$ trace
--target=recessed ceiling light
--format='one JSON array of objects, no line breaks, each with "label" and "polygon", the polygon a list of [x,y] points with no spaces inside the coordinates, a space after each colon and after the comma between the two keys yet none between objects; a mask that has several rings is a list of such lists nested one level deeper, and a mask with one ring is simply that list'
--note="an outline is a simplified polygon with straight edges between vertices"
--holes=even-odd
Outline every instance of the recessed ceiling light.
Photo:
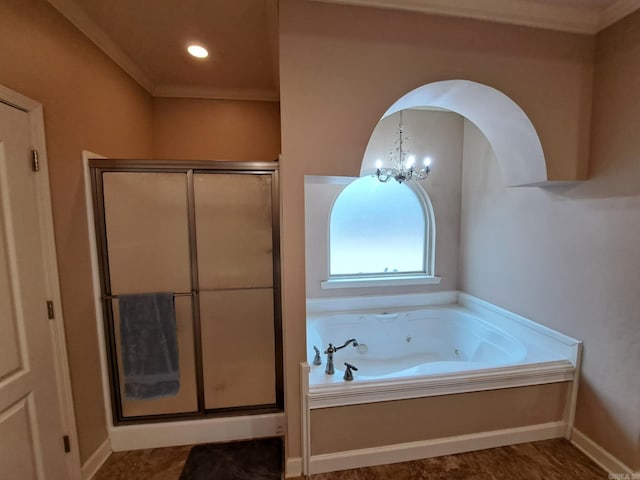
[{"label": "recessed ceiling light", "polygon": [[193,44],[188,46],[187,50],[189,54],[197,58],[206,58],[209,54],[206,48],[205,48],[199,45]]}]

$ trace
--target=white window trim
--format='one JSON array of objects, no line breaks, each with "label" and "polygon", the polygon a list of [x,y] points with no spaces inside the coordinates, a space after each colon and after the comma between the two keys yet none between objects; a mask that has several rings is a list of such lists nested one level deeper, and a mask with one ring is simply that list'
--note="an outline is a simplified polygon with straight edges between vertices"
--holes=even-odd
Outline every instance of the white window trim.
[{"label": "white window trim", "polygon": [[429,285],[440,284],[442,277],[422,274],[417,275],[380,276],[339,277],[335,277],[321,282],[321,289],[328,289],[355,288],[372,287],[406,286],[409,285]]},{"label": "white window trim", "polygon": [[434,211],[430,198],[420,183],[416,182],[408,182],[407,185],[414,191],[420,200],[425,210],[425,225],[427,229],[425,240],[427,247],[425,253],[425,272],[411,273],[389,274],[335,275],[330,276],[330,259],[331,255],[330,242],[330,225],[333,206],[331,207],[327,223],[327,280],[320,282],[321,289],[363,288],[372,287],[408,286],[415,285],[433,285],[440,284],[442,278],[432,274],[435,270],[436,225]]}]

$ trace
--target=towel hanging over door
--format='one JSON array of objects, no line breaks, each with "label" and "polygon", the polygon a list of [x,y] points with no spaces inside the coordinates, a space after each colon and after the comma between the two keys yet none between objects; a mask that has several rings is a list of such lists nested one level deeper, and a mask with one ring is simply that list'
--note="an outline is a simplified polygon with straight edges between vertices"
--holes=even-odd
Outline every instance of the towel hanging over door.
[{"label": "towel hanging over door", "polygon": [[178,393],[180,385],[176,319],[173,293],[149,293],[144,294],[118,295],[120,318],[120,337],[124,384],[124,393],[127,398],[143,400],[172,396]]}]

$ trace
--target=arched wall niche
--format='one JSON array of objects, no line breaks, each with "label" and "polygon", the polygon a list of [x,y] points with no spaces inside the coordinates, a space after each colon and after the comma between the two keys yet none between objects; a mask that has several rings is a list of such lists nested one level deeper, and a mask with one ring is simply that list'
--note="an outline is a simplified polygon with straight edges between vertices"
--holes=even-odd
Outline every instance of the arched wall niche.
[{"label": "arched wall niche", "polygon": [[[488,139],[497,157],[505,186],[535,186],[548,184],[547,169],[542,146],[535,128],[523,110],[511,99],[499,91],[486,85],[466,80],[448,80],[431,83],[417,88],[400,98],[384,113],[383,118],[405,109],[420,107],[438,107],[455,112],[465,117],[476,125]],[[362,164],[361,172],[370,170],[370,166]]]}]

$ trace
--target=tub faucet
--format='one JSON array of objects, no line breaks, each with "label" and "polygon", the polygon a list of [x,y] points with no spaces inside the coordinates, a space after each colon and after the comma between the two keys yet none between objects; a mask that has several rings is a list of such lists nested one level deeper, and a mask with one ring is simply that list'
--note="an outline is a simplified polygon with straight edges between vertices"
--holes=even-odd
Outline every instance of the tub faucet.
[{"label": "tub faucet", "polygon": [[346,381],[353,381],[354,377],[352,371],[356,371],[359,369],[353,365],[346,362],[344,362],[344,364],[346,368],[343,378]]},{"label": "tub faucet", "polygon": [[327,354],[327,364],[325,369],[325,373],[331,375],[335,373],[334,367],[333,356],[334,353],[352,343],[354,347],[358,347],[358,343],[355,338],[347,340],[342,346],[335,346],[331,343],[329,343],[329,347],[327,349],[324,353]]},{"label": "tub faucet", "polygon": [[321,365],[322,361],[321,362],[320,350],[314,345],[313,347],[315,351],[315,353],[313,363],[315,365]]}]

